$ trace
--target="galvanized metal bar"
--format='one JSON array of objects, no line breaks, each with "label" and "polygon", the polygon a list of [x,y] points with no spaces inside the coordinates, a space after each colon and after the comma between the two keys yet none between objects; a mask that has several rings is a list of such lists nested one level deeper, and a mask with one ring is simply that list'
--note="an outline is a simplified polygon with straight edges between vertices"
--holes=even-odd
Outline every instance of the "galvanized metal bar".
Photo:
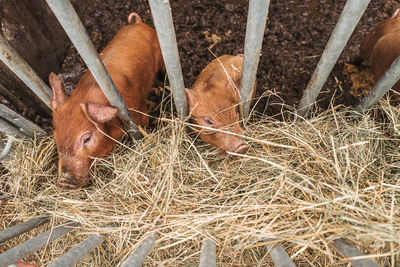
[{"label": "galvanized metal bar", "polygon": [[138,139],[143,136],[135,124],[132,116],[128,110],[123,100],[98,54],[83,25],[69,0],[45,0],[62,26],[72,42],[91,72],[93,76],[112,106],[118,109],[119,113],[118,115],[124,125],[126,130],[132,132],[135,138]]},{"label": "galvanized metal bar", "polygon": [[240,106],[242,118],[246,118],[249,114],[251,99],[256,77],[262,43],[264,35],[270,0],[250,0],[247,22],[244,51],[244,56],[242,70],[242,76],[240,94],[241,105]]},{"label": "galvanized metal bar", "polygon": [[132,251],[128,257],[121,265],[121,267],[138,267],[142,266],[142,264],[154,245],[156,239],[156,235],[154,234],[147,238],[137,247]]},{"label": "galvanized metal bar", "polygon": [[200,257],[199,267],[215,267],[216,265],[216,245],[214,241],[208,238],[205,238],[202,243],[202,245]]},{"label": "galvanized metal bar", "polygon": [[[14,142],[14,139],[12,137],[8,137],[10,138],[8,139],[6,144],[2,150],[0,154],[0,162],[4,160],[2,159],[5,159],[8,155],[11,150],[12,146]],[[1,242],[1,231],[0,233],[0,244]],[[1,144],[0,146],[1,148]]]},{"label": "galvanized metal bar", "polygon": [[17,129],[17,128],[1,118],[0,119],[0,132],[4,133],[11,136],[18,137],[22,137],[26,136]]},{"label": "galvanized metal bar", "polygon": [[395,85],[400,78],[400,55],[392,64],[390,67],[375,85],[362,100],[355,108],[360,111],[365,110],[370,108]]},{"label": "galvanized metal bar", "polygon": [[23,81],[50,109],[50,104],[52,96],[52,92],[48,86],[44,82],[36,73],[17,52],[11,46],[4,37],[0,33],[0,59],[9,69],[15,73],[17,77]]},{"label": "galvanized metal bar", "polygon": [[72,223],[64,226],[58,226],[35,237],[1,254],[0,255],[0,267],[5,266],[12,264],[44,246],[48,243],[51,242],[57,238],[74,229],[77,224]]},{"label": "galvanized metal bar", "polygon": [[20,131],[26,135],[30,136],[34,136],[35,132],[38,136],[44,136],[46,133],[43,129],[32,122],[26,119],[17,113],[2,104],[0,104],[0,117],[4,120],[17,127]]},{"label": "galvanized metal bar", "polygon": [[45,216],[41,216],[43,217],[37,217],[29,220],[25,222],[4,230],[0,232],[0,244],[8,240],[26,232],[42,225],[49,222],[49,217]]},{"label": "galvanized metal bar", "polygon": [[50,264],[49,263],[48,267],[71,267],[78,263],[79,261],[91,251],[98,246],[105,240],[102,236],[95,234],[93,234],[80,243],[72,249],[60,257]]},{"label": "galvanized metal bar", "polygon": [[[360,256],[363,256],[363,253],[353,246],[348,243],[342,239],[338,239],[334,240],[334,245],[337,250],[345,257],[348,258]],[[370,259],[360,259],[356,260],[350,260],[350,263],[355,267],[380,267],[380,265],[374,261]]]},{"label": "galvanized metal bar", "polygon": [[[296,266],[292,261],[287,253],[283,247],[280,243],[274,243],[272,244],[267,244],[266,246],[268,249],[271,257],[276,266],[277,267],[296,267]],[[265,241],[271,241],[274,239],[269,239]]]},{"label": "galvanized metal bar", "polygon": [[337,23],[332,33],[321,57],[305,91],[298,106],[297,113],[298,116],[305,116],[310,107],[313,105],[317,97],[339,57],[343,49],[368,5],[371,0],[348,0],[345,5]]},{"label": "galvanized metal bar", "polygon": [[184,119],[188,114],[188,108],[187,101],[179,56],[175,32],[174,28],[169,0],[149,0],[151,10],[154,23],[157,33],[168,76],[172,90],[172,91],[179,118]]}]

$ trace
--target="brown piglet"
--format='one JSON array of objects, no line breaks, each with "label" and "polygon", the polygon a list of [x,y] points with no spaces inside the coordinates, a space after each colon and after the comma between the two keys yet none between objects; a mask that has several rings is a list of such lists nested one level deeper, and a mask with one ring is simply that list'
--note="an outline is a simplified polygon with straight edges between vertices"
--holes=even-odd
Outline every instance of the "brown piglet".
[{"label": "brown piglet", "polygon": [[[57,185],[64,188],[72,189],[87,185],[89,181],[89,171],[93,158],[106,156],[113,150],[116,140],[120,140],[124,136],[123,126],[118,117],[118,110],[112,107],[91,73],[87,71],[80,80],[72,94],[69,98],[65,91],[63,80],[51,72],[49,79],[53,93],[51,104],[53,113],[54,135],[59,157],[59,178]],[[166,72],[157,36],[155,30],[146,25],[136,13],[130,13],[128,20],[128,24],[119,30],[115,36],[100,54],[101,58],[113,81],[131,113],[137,125],[148,126],[149,120],[146,114],[146,99],[156,79],[157,74]]]},{"label": "brown piglet", "polygon": [[[223,152],[232,152],[241,154],[245,154],[249,148],[248,144],[238,136],[242,134],[243,130],[240,124],[239,111],[239,97],[243,59],[243,55],[232,56],[230,55],[224,55],[212,61],[200,74],[191,89],[186,89],[186,93],[191,117],[193,124],[201,126],[196,128],[200,129],[199,136],[203,141],[216,147]],[[253,97],[255,92],[255,85],[253,91]]]},{"label": "brown piglet", "polygon": [[[400,9],[397,9],[393,14],[391,18],[376,25],[373,31],[369,32],[361,44],[360,49],[360,57],[371,66],[375,83],[379,81],[382,76],[389,68],[393,62],[400,54]],[[397,94],[400,93],[400,80],[392,88],[396,93],[391,96],[391,104],[396,105],[400,103],[400,95]]]}]

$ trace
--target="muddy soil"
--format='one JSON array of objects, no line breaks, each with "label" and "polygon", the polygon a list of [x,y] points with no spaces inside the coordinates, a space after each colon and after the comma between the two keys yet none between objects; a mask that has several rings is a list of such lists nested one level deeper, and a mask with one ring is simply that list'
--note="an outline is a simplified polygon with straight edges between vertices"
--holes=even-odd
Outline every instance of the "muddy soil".
[{"label": "muddy soil", "polygon": [[[282,109],[293,109],[298,103],[319,59],[346,1],[320,0],[301,0],[282,1],[272,0],[270,6],[268,20],[264,36],[262,52],[258,72],[257,96],[265,96],[257,104],[255,108],[258,112],[271,116],[279,115]],[[196,1],[178,0],[170,1],[178,44],[181,63],[186,88],[192,86],[198,74],[215,56],[243,53],[247,17],[248,1],[238,0],[228,0],[222,1],[206,0]],[[372,0],[320,94],[318,98],[318,106],[325,109],[331,104],[348,106],[355,104],[363,93],[367,91],[371,83],[355,81],[364,68],[349,65],[357,54],[359,45],[363,37],[377,22],[389,18],[394,10],[400,6],[400,1],[388,0]],[[134,11],[140,14],[145,23],[152,25],[152,20],[148,2],[144,0],[131,1],[127,0],[96,0],[81,19],[99,52],[111,39],[119,28],[125,25],[128,14]],[[66,81],[67,89],[71,92],[86,68],[72,46],[60,73]],[[159,91],[151,96],[152,106],[156,106],[162,92]],[[368,75],[362,78],[370,81]]]}]

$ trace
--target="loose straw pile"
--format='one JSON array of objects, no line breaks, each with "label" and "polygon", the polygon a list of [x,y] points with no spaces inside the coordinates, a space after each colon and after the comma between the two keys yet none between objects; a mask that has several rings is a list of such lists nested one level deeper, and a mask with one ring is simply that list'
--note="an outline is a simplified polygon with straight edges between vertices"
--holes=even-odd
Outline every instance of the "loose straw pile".
[{"label": "loose straw pile", "polygon": [[146,233],[157,233],[159,238],[145,262],[146,266],[197,266],[202,239],[208,237],[216,241],[218,266],[274,266],[265,246],[265,239],[272,238],[278,239],[298,266],[347,266],[348,262],[339,255],[332,245],[333,239],[344,238],[384,266],[398,266],[400,261],[400,171],[400,110],[383,103],[381,107],[385,114],[385,120],[377,120],[368,115],[360,115],[348,110],[338,111],[334,109],[305,120],[295,122],[262,118],[249,124],[244,136],[252,146],[247,155],[237,157],[222,155],[213,148],[198,141],[184,131],[182,123],[174,119],[161,118],[159,128],[139,142],[127,141],[117,147],[116,151],[106,159],[96,159],[93,169],[94,184],[81,190],[69,191],[55,187],[57,172],[57,155],[53,139],[19,140],[15,148],[15,158],[7,167],[10,171],[2,176],[1,188],[10,199],[7,204],[0,206],[1,230],[39,215],[47,214],[52,218],[51,223],[0,245],[0,251],[4,251],[50,228],[67,221],[76,221],[82,226],[27,258],[41,266],[53,261],[92,233],[106,234],[106,242],[82,260],[78,266],[115,266],[124,260],[137,243],[145,238]]}]

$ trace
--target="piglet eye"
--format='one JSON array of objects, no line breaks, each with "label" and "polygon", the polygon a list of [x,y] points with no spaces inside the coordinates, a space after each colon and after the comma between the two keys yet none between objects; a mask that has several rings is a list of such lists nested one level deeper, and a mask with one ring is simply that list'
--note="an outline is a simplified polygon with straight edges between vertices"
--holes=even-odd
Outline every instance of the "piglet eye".
[{"label": "piglet eye", "polygon": [[211,118],[207,117],[205,117],[204,120],[208,125],[213,125],[214,124]]},{"label": "piglet eye", "polygon": [[91,137],[91,133],[87,133],[85,134],[81,137],[82,143],[83,144],[84,144],[88,143],[91,139],[92,135]]},{"label": "piglet eye", "polygon": [[87,137],[85,137],[83,141],[84,144],[90,141],[91,137],[89,136]]}]

